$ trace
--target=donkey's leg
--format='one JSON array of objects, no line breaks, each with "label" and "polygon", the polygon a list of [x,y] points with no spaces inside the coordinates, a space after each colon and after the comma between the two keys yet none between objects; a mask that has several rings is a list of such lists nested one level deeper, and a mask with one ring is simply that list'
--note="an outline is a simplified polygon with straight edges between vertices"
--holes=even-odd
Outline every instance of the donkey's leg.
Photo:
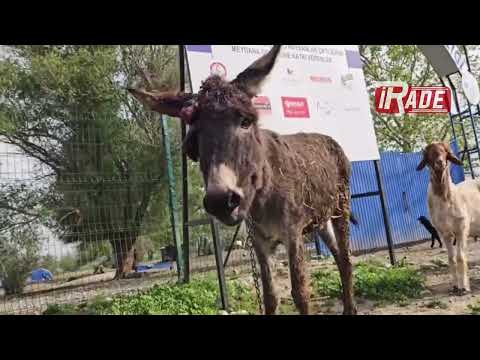
[{"label": "donkey's leg", "polygon": [[309,311],[308,303],[310,294],[308,280],[304,256],[304,246],[302,236],[298,233],[296,236],[292,236],[288,241],[288,249],[290,272],[292,290],[291,294],[298,311],[303,315],[308,315]]},{"label": "donkey's leg", "polygon": [[332,220],[334,230],[337,241],[338,251],[338,263],[342,284],[344,310],[343,315],[357,315],[357,307],[354,299],[353,278],[353,267],[351,261],[349,235],[350,207],[348,186],[344,191],[340,193],[339,204],[340,216]]},{"label": "donkey's leg", "polygon": [[272,274],[272,265],[270,256],[272,249],[266,245],[268,245],[267,239],[262,238],[257,234],[254,243],[254,247],[259,264],[260,268],[262,283],[263,295],[263,299],[265,310],[265,315],[275,315],[278,305],[278,298],[276,294],[275,287]]},{"label": "donkey's leg", "polygon": [[468,267],[466,250],[467,248],[468,233],[468,229],[463,229],[462,233],[457,236],[457,271],[459,294],[461,295],[465,292],[470,292],[470,284],[468,274]]},{"label": "donkey's leg", "polygon": [[338,248],[336,243],[335,234],[332,225],[331,221],[329,221],[323,229],[319,229],[318,232],[320,234],[323,241],[328,248],[332,254],[336,263],[337,263],[338,266]]}]

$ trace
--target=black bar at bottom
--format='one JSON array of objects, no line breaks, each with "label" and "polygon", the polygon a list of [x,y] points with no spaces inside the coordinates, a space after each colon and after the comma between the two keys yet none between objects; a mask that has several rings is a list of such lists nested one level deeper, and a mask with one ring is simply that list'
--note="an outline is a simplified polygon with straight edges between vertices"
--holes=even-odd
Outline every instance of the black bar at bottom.
[{"label": "black bar at bottom", "polygon": [[211,219],[211,226],[213,237],[214,248],[215,254],[215,258],[220,290],[220,294],[222,305],[223,310],[228,311],[229,306],[228,305],[228,296],[225,277],[223,262],[222,256],[223,252],[218,229],[218,226],[214,219]]},{"label": "black bar at bottom", "polygon": [[395,258],[393,242],[392,238],[391,227],[388,210],[385,197],[383,179],[381,175],[381,171],[380,169],[381,165],[379,160],[375,160],[374,163],[376,176],[379,192],[381,202],[382,212],[384,223],[388,246],[390,259],[392,265],[396,265],[396,260]]}]

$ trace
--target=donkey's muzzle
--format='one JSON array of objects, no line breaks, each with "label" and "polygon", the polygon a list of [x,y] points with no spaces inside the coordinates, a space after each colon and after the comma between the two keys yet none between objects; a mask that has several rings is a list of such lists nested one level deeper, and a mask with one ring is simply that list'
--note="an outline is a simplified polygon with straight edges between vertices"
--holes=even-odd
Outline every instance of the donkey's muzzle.
[{"label": "donkey's muzzle", "polygon": [[208,192],[204,199],[204,206],[206,211],[211,215],[215,217],[222,222],[227,225],[235,225],[240,219],[238,219],[238,209],[242,200],[241,195],[234,191],[212,191]]}]

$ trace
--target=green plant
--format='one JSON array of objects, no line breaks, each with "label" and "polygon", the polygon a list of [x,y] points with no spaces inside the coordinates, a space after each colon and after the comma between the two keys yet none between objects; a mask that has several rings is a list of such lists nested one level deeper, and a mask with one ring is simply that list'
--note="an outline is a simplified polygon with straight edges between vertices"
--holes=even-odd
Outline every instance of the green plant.
[{"label": "green plant", "polygon": [[73,255],[68,255],[63,257],[58,260],[58,267],[64,272],[72,272],[78,270],[79,266],[77,257]]},{"label": "green plant", "polygon": [[[405,264],[401,264],[392,267],[388,267],[378,262],[369,261],[360,263],[355,266],[354,275],[354,287],[355,295],[361,297],[372,300],[401,303],[411,298],[419,298],[424,287],[425,280],[422,274],[418,271]],[[340,297],[342,292],[340,278],[337,271],[327,270],[319,270],[313,274],[313,282],[315,290],[321,295],[336,298]]]},{"label": "green plant", "polygon": [[435,299],[425,304],[425,307],[432,309],[438,308],[441,309],[446,309],[448,308],[448,304],[447,304],[442,301]]},{"label": "green plant", "polygon": [[[146,291],[134,295],[122,296],[111,298],[98,297],[89,302],[77,306],[51,305],[43,314],[69,314],[73,313],[80,314],[113,315],[213,315],[218,313],[218,282],[214,276],[199,280],[195,280],[187,284],[167,284],[157,285]],[[243,310],[253,314],[257,306],[251,289],[240,281],[232,280],[227,283],[230,299],[231,311],[237,311]]]},{"label": "green plant", "polygon": [[471,315],[480,315],[480,301],[477,301],[477,303],[468,305],[469,310],[471,311]]},{"label": "green plant", "polygon": [[32,227],[25,227],[23,228],[13,228],[8,232],[0,235],[0,278],[7,294],[17,294],[22,293],[27,278],[30,273],[38,264],[40,259],[39,252],[39,246],[38,235]]}]

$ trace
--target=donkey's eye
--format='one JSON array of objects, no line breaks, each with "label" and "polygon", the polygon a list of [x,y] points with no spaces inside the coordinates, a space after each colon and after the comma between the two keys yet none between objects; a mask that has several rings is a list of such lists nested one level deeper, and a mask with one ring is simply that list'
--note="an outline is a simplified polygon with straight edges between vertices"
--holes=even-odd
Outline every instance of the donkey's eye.
[{"label": "donkey's eye", "polygon": [[252,124],[252,120],[251,120],[247,118],[242,118],[241,121],[240,126],[244,129],[248,129]]}]

